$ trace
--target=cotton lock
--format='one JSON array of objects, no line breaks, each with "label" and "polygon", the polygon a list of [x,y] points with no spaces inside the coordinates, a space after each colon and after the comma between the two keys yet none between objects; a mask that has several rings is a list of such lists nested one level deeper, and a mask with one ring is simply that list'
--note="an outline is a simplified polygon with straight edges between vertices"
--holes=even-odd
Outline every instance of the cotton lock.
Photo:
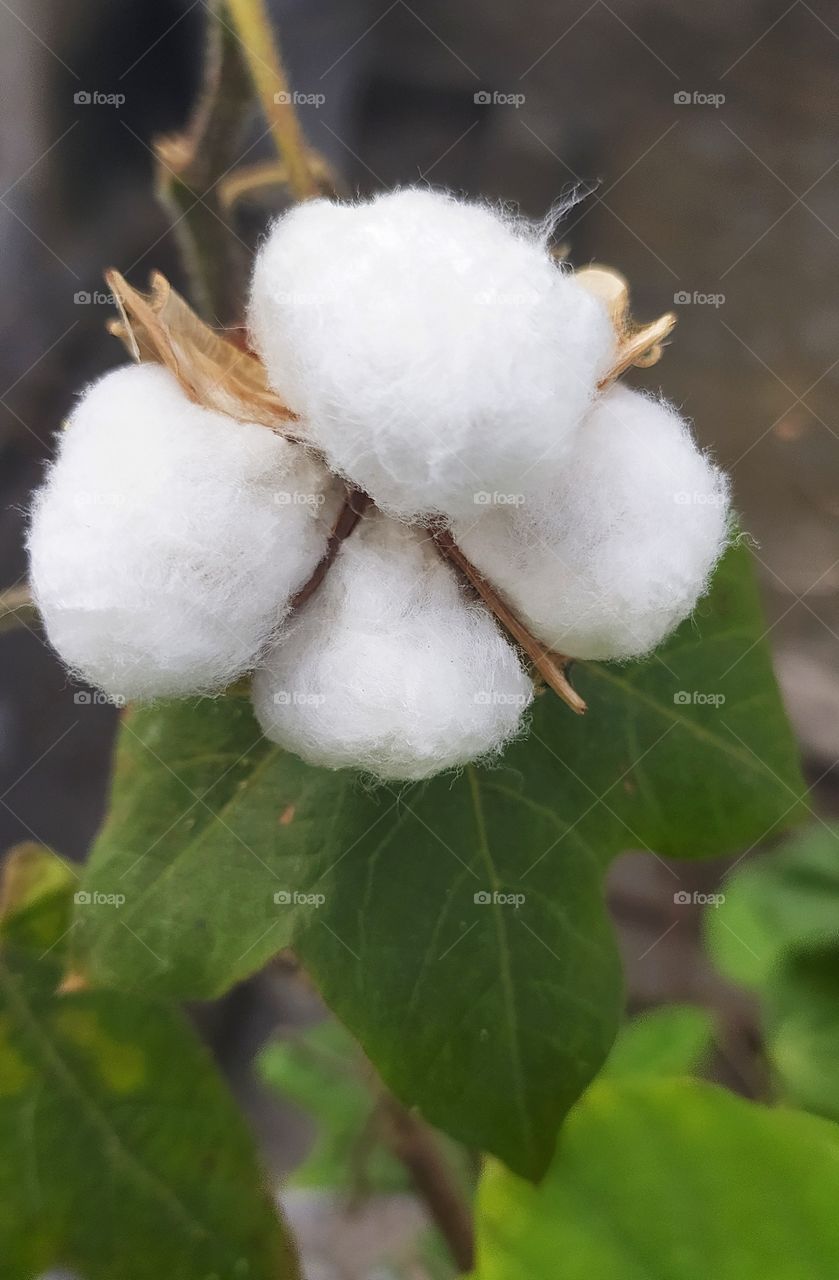
[{"label": "cotton lock", "polygon": [[464,553],[504,596],[537,638],[552,650],[575,658],[624,659],[648,654],[695,608],[729,536],[729,486],[725,475],[696,447],[686,423],[671,406],[617,385],[601,397],[580,432],[566,467],[552,471],[541,497],[517,505],[487,505],[469,520],[454,521],[453,534]]},{"label": "cotton lock", "polygon": [[219,691],[249,669],[280,627],[294,593],[308,579],[324,552],[343,489],[306,451],[261,426],[245,424],[190,403],[171,374],[158,365],[139,365],[112,372],[85,393],[60,439],[58,455],[34,500],[28,539],[33,593],[51,643],[70,669],[114,697],[139,700]]},{"label": "cotton lock", "polygon": [[417,780],[497,752],[519,732],[534,691],[518,654],[482,603],[470,597],[424,530],[410,528],[381,516],[369,517],[343,545],[321,588],[291,619],[252,682],[256,714],[266,736],[311,763],[334,768],[355,767],[385,780]]},{"label": "cotton lock", "polygon": [[249,312],[250,334],[267,367],[273,387],[300,416],[306,437],[323,451],[331,467],[368,493],[381,509],[405,519],[472,512],[482,493],[530,491],[544,467],[564,466],[579,426],[613,358],[616,338],[606,311],[550,253],[545,229],[488,206],[421,189],[403,189],[351,205],[318,200],[295,207],[275,224],[256,261]]}]

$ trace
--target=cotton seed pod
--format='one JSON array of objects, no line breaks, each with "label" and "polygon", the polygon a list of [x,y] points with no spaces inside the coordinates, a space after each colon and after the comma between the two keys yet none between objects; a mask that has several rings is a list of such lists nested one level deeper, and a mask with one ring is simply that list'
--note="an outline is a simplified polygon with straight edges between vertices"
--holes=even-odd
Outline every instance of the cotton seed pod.
[{"label": "cotton seed pod", "polygon": [[503,595],[520,618],[548,648],[576,658],[627,659],[649,653],[694,609],[729,538],[729,485],[726,477],[696,446],[687,424],[672,407],[617,385],[601,397],[580,432],[567,466],[539,498],[516,505],[489,504],[474,519],[454,522],[453,533],[463,552]]},{"label": "cotton seed pod", "polygon": [[275,224],[255,266],[249,312],[249,328],[277,393],[302,417],[302,428],[335,469],[369,494],[380,509],[405,519],[473,512],[486,494],[526,492],[545,467],[560,468],[599,382],[614,358],[616,338],[604,304],[589,294],[549,253],[546,230],[492,208],[422,189],[402,189],[354,205],[315,200],[292,209]]},{"label": "cotton seed pod", "polygon": [[86,390],[59,442],[58,454],[33,502],[28,540],[32,588],[50,641],[69,668],[113,696],[130,700],[219,691],[250,668],[281,625],[292,596],[309,577],[323,554],[342,489],[304,449],[282,439],[264,426],[245,424],[190,403],[172,375],[158,365],[120,368]]},{"label": "cotton seed pod", "polygon": [[384,780],[418,780],[500,750],[519,730],[533,691],[518,654],[480,601],[472,599],[425,532],[373,514],[345,541],[322,586],[293,616],[253,680],[253,702],[264,734],[313,765],[360,770]]}]

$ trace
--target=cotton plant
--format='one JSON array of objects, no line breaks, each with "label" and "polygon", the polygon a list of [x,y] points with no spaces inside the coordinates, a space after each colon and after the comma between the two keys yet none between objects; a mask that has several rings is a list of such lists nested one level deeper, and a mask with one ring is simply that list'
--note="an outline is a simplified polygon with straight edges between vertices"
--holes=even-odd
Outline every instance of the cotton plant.
[{"label": "cotton plant", "polygon": [[[70,670],[109,694],[140,701],[217,693],[249,674],[257,719],[266,736],[316,766],[357,769],[383,780],[417,780],[497,754],[525,730],[535,682],[572,659],[624,660],[648,655],[695,607],[729,538],[729,484],[673,406],[615,382],[617,372],[657,347],[649,335],[634,351],[606,294],[551,253],[552,220],[536,225],[506,210],[426,189],[404,188],[364,201],[308,200],[273,224],[254,265],[248,310],[248,341],[283,417],[255,419],[178,379],[178,363],[145,362],[113,372],[82,394],[33,509],[29,537],[32,587],[49,639]],[[86,489],[108,500],[80,502]]]}]

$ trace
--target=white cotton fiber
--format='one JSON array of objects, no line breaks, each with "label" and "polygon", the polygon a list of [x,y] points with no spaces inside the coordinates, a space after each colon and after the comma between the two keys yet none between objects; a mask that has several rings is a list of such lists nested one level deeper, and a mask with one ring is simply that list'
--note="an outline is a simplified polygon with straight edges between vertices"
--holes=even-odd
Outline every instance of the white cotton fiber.
[{"label": "white cotton fiber", "polygon": [[276,223],[256,262],[249,316],[250,331],[276,391],[302,416],[304,428],[334,468],[369,493],[379,507],[403,518],[472,511],[478,494],[528,492],[547,461],[555,469],[561,462],[615,352],[615,336],[605,309],[549,253],[546,230],[488,207],[422,189],[403,189],[355,205],[316,200],[294,208]]},{"label": "white cotton fiber", "polygon": [[505,597],[538,638],[550,648],[577,658],[618,659],[642,655],[652,650],[694,608],[728,539],[728,479],[697,449],[687,426],[672,407],[617,385],[601,397],[582,429],[567,465],[543,498],[516,506],[488,505],[472,520],[455,522],[454,535],[465,554]]},{"label": "white cotton fiber", "polygon": [[244,424],[189,403],[173,376],[160,366],[142,365],[117,370],[86,391],[60,441],[57,457],[34,500],[29,538],[32,588],[51,642],[68,666],[111,695],[131,700],[218,690],[250,668],[285,616],[291,595],[307,580],[323,553],[339,499],[336,485],[305,450],[280,438],[263,426]]},{"label": "white cotton fiber", "polygon": [[343,546],[318,592],[294,615],[252,682],[254,706],[265,735],[316,766],[355,768],[388,780],[420,780],[498,750],[517,733],[533,691],[518,654],[482,603],[471,598],[425,532],[375,515],[365,519]]}]

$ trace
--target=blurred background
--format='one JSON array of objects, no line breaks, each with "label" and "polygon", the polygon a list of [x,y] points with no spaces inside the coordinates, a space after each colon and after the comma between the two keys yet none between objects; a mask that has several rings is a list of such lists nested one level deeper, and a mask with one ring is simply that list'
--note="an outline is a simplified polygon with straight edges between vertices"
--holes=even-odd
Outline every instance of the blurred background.
[{"label": "blurred background", "polygon": [[[315,100],[301,111],[310,142],[328,156],[351,192],[421,181],[513,202],[535,217],[575,190],[581,198],[560,233],[576,266],[598,259],[628,276],[640,320],[675,309],[680,323],[663,363],[634,381],[661,388],[694,419],[699,437],[732,473],[744,526],[752,536],[778,674],[799,737],[815,814],[839,813],[839,469],[839,94],[839,12],[825,0],[705,0],[515,0],[411,0],[275,0],[273,7],[294,86]],[[151,141],[184,125],[198,82],[206,9],[201,0],[1,0],[0,5],[0,317],[1,587],[26,580],[22,544],[28,495],[42,473],[54,435],[80,386],[123,356],[103,327],[111,314],[101,272],[114,264],[141,288],[155,267],[185,288],[171,223],[154,199]],[[0,850],[36,838],[70,859],[82,859],[102,817],[115,724],[112,708],[81,703],[39,635],[26,629],[0,638]],[[698,947],[696,919],[674,910],[671,877],[655,860],[630,853],[616,867],[610,887],[635,1009],[678,998],[714,1004],[729,1021],[732,1038],[716,1069],[734,1087],[749,1092],[750,1010],[712,975]],[[315,999],[279,967],[196,1016],[253,1117],[273,1166],[288,1169],[306,1144],[305,1126],[255,1085],[246,1066],[253,1051],[273,1030],[316,1017]],[[682,885],[710,891],[725,868],[681,865]],[[324,1251],[324,1277],[365,1274],[364,1264]],[[236,230],[253,239],[267,210],[255,210]],[[268,152],[255,120],[251,161]]]}]

